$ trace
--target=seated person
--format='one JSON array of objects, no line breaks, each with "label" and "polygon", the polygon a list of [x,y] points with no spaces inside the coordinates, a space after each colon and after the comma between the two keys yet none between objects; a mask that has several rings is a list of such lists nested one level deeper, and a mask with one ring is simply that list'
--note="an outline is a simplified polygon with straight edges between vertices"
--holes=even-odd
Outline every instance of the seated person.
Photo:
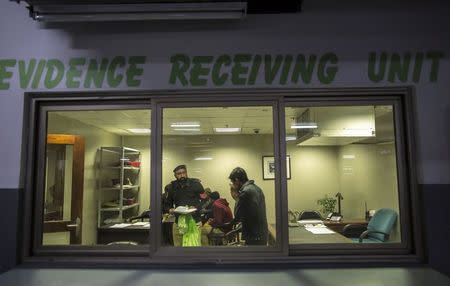
[{"label": "seated person", "polygon": [[212,193],[210,188],[205,188],[205,192],[201,194],[200,195],[201,203],[201,207],[200,212],[202,223],[206,223],[209,219],[213,217],[212,211],[212,207],[214,200],[211,199],[210,194]]},{"label": "seated person", "polygon": [[212,227],[217,228],[221,231],[225,233],[232,229],[232,225],[224,226],[222,225],[229,223],[233,220],[233,216],[229,204],[225,198],[220,198],[220,195],[216,190],[209,195],[213,201],[212,208],[212,218],[209,219],[208,222]]}]

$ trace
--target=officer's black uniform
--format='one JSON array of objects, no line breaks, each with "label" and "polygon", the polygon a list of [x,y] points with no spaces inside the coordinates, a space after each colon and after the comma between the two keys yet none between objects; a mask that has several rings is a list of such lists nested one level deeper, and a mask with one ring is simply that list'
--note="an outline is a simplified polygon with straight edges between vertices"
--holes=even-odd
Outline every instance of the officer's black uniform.
[{"label": "officer's black uniform", "polygon": [[[175,180],[168,184],[165,188],[167,192],[167,196],[164,201],[164,209],[167,213],[170,208],[181,206],[189,206],[197,208],[197,212],[191,214],[196,222],[200,221],[200,215],[199,211],[201,207],[201,203],[200,194],[204,192],[204,188],[198,179],[192,178],[185,178],[187,179]],[[174,214],[176,215],[176,221],[178,221],[178,214]]]}]

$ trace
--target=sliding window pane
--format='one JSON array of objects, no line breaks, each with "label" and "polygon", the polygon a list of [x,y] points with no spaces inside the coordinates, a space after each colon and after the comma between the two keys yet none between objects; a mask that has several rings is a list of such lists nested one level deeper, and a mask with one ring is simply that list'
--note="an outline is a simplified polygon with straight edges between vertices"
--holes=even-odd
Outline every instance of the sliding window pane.
[{"label": "sliding window pane", "polygon": [[150,203],[150,110],[93,110],[91,111],[52,111],[47,113],[47,134],[45,175],[43,201],[43,222],[42,245],[131,245],[148,244],[149,222],[148,210]]},{"label": "sliding window pane", "polygon": [[273,154],[274,154],[273,113],[271,105],[250,107],[169,108],[164,108],[163,113],[162,164],[163,188],[162,204],[163,208],[162,241],[164,246],[208,246],[227,247],[247,245],[257,245],[264,246],[271,245],[268,238],[268,227],[275,229],[275,198]]},{"label": "sliding window pane", "polygon": [[338,106],[316,107],[286,107],[286,148],[290,163],[288,175],[289,239],[289,244],[332,243],[391,243],[400,242],[399,205],[395,136],[393,113],[393,106]]}]

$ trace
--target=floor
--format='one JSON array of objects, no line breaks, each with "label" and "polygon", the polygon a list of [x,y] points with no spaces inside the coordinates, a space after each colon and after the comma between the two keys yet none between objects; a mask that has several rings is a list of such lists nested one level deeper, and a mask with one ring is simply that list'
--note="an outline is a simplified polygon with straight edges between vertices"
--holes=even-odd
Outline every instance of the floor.
[{"label": "floor", "polygon": [[72,269],[34,269],[16,268],[0,275],[0,285],[5,286],[13,285],[18,286],[79,286],[83,285],[128,286],[137,285],[154,286],[162,286],[166,285],[175,286],[181,285],[186,286],[212,286],[233,286],[248,285],[269,286],[273,285],[282,286],[300,286],[304,285],[313,286],[322,286],[326,285],[339,286],[365,286],[385,286],[389,285],[398,286],[421,286],[425,285],[440,286],[450,286],[450,278],[430,268],[377,268],[325,269],[279,270],[209,270],[205,271],[197,270],[129,270]]}]

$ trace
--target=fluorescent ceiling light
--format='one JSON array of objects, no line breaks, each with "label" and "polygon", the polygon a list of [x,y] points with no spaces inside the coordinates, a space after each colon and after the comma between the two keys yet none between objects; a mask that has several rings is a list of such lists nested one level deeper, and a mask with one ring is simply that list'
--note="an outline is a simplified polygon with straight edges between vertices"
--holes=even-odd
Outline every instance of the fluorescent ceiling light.
[{"label": "fluorescent ceiling light", "polygon": [[176,122],[169,125],[173,128],[185,128],[200,127],[200,123],[196,122]]},{"label": "fluorescent ceiling light", "polygon": [[196,157],[194,160],[202,161],[211,160],[214,158],[208,157]]},{"label": "fluorescent ceiling light", "polygon": [[343,155],[342,158],[345,159],[354,159],[355,157],[355,155]]},{"label": "fluorescent ceiling light", "polygon": [[294,123],[291,125],[291,129],[316,129],[318,127],[316,122],[304,122],[302,123]]},{"label": "fluorescent ceiling light", "polygon": [[214,131],[217,133],[231,133],[240,132],[241,130],[241,128],[233,127],[226,127],[224,128],[214,128]]},{"label": "fluorescent ceiling light", "polygon": [[201,130],[198,128],[175,128],[172,130],[177,131],[189,131],[198,132]]},{"label": "fluorescent ceiling light", "polygon": [[286,141],[293,141],[297,139],[296,136],[291,135],[287,135],[289,136],[286,136]]},{"label": "fluorescent ceiling light", "polygon": [[139,134],[150,134],[151,132],[151,130],[147,128],[131,128],[129,129],[125,129],[128,131],[132,133]]}]

